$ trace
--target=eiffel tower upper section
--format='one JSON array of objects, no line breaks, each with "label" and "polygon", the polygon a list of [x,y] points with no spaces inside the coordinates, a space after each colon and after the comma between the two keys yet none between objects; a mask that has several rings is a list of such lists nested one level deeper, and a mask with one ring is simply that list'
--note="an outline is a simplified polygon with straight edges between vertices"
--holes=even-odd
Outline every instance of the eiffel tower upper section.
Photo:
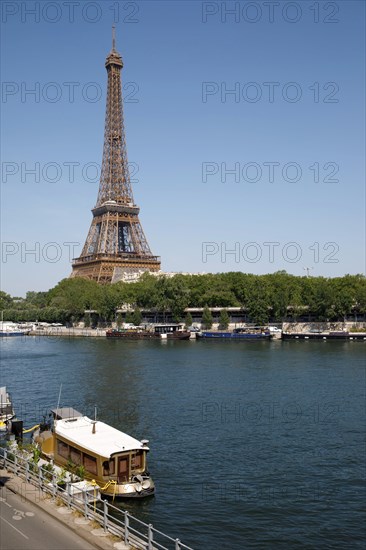
[{"label": "eiffel tower upper section", "polygon": [[112,50],[107,57],[105,65],[108,73],[108,82],[104,141],[103,158],[99,192],[97,202],[97,206],[101,206],[106,201],[114,200],[119,204],[129,204],[133,203],[133,198],[128,165],[126,142],[124,126],[123,107],[121,79],[121,70],[123,66],[122,58],[115,48],[115,37],[113,28],[113,39]]},{"label": "eiffel tower upper section", "polygon": [[121,73],[123,66],[122,58],[115,48],[115,33],[113,28],[112,49],[106,59],[105,64],[108,76],[107,95],[103,155],[99,191],[96,205],[92,211],[93,218],[85,244],[80,257],[74,260],[72,277],[82,277],[95,280],[101,283],[113,282],[117,278],[116,273],[120,276],[125,272],[140,271],[160,271],[160,259],[152,254],[138,217],[139,209],[134,202],[129,172],[124,124]]}]

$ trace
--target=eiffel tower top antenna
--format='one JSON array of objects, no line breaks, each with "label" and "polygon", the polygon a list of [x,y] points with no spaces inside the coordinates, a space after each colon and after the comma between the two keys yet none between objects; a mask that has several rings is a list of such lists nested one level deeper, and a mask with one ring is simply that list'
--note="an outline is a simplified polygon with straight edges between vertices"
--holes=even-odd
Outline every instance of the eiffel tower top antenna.
[{"label": "eiffel tower top antenna", "polygon": [[112,28],[112,51],[114,52],[116,51],[116,47],[114,46],[116,46],[115,33],[115,26],[113,23]]}]

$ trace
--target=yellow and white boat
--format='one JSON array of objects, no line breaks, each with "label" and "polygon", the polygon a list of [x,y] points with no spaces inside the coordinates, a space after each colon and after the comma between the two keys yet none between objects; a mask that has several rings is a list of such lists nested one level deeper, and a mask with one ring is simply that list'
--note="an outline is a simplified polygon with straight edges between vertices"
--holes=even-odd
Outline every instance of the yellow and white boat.
[{"label": "yellow and white boat", "polygon": [[43,456],[58,465],[67,469],[71,467],[74,471],[82,469],[86,479],[94,480],[99,487],[102,494],[113,497],[132,498],[139,498],[152,495],[155,489],[154,483],[147,470],[147,461],[146,456],[149,449],[147,440],[140,441],[98,420],[93,420],[83,415],[74,409],[66,407],[52,410],[49,422],[40,425],[39,429],[34,435],[34,441],[40,446]]},{"label": "yellow and white boat", "polygon": [[0,432],[8,431],[9,423],[14,417],[15,415],[10,394],[7,391],[5,386],[0,387]]}]

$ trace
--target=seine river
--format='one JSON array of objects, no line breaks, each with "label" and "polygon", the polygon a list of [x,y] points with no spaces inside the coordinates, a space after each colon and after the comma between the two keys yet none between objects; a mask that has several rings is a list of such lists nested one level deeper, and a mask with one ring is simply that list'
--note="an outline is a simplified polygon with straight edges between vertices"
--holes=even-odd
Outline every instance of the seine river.
[{"label": "seine river", "polygon": [[61,405],[74,407],[89,416],[94,415],[94,405],[98,406],[98,418],[140,439],[145,438],[150,440],[149,468],[157,487],[156,497],[121,505],[135,515],[195,549],[334,549],[364,548],[365,528],[363,509],[365,502],[365,342],[219,342],[215,341],[163,342],[144,342],[108,341],[101,338],[67,339],[42,337],[2,338],[1,345],[1,385],[6,385],[11,392],[18,417],[23,417],[26,428],[37,422],[48,409],[56,405],[62,383]]}]

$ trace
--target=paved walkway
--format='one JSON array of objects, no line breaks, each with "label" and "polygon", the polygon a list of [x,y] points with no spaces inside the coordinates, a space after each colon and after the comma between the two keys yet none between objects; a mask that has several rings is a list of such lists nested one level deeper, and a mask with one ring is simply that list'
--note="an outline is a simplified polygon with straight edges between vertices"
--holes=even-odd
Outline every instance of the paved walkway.
[{"label": "paved walkway", "polygon": [[18,550],[21,548],[43,550],[95,550],[96,546],[89,543],[72,530],[65,528],[62,524],[39,507],[23,499],[18,495],[13,493],[4,486],[0,488],[0,548],[5,550]]},{"label": "paved walkway", "polygon": [[64,506],[58,506],[38,488],[13,474],[0,469],[0,494],[1,526],[0,549],[5,550],[18,550],[22,548],[33,550],[82,550],[100,549],[133,550],[130,546],[126,545],[115,537],[105,534],[102,528],[97,528],[93,523],[78,516]]}]

